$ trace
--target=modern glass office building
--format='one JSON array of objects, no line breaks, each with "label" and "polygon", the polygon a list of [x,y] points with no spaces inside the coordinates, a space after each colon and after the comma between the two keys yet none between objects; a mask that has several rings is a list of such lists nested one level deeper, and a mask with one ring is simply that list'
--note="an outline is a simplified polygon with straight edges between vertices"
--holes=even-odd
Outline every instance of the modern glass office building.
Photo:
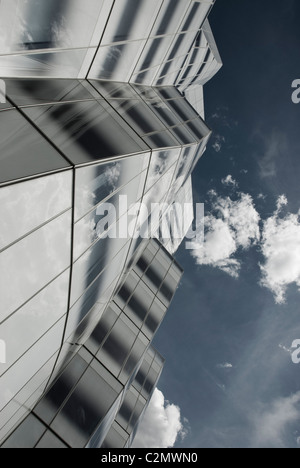
[{"label": "modern glass office building", "polygon": [[[164,360],[150,345],[179,284],[182,273],[173,256],[193,221],[193,212],[186,212],[182,223],[178,217],[178,207],[192,202],[191,173],[204,151],[211,133],[204,121],[203,86],[222,65],[207,18],[214,1],[174,0],[2,0],[0,4],[0,201],[1,224],[0,233],[0,444],[5,447],[129,447],[163,368]],[[169,223],[172,206],[176,206],[174,226]],[[124,236],[124,225],[131,227]]]}]

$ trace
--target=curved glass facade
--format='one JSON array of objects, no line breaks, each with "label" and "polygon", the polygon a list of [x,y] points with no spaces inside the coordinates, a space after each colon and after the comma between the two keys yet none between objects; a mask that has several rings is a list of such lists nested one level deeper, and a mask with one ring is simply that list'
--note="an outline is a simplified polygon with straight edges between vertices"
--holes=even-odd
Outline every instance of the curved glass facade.
[{"label": "curved glass facade", "polygon": [[[211,132],[204,121],[203,86],[220,68],[221,61],[207,18],[214,1],[179,0],[2,0],[0,4],[0,75],[6,94],[0,105],[0,274],[0,444],[4,447],[124,447],[130,444],[162,370],[163,358],[151,348],[151,342],[164,317],[183,274],[171,255],[175,253],[193,221],[193,211],[186,213],[183,227],[178,221],[180,207],[192,202],[191,173],[204,151]],[[176,223],[170,228],[170,216],[175,216]],[[124,227],[129,221],[130,231],[124,234]]]}]

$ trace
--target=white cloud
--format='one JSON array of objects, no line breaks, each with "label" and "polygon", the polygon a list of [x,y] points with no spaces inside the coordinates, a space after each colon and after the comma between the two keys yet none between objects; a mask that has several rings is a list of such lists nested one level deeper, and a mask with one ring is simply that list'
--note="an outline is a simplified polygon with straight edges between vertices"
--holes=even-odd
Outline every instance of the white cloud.
[{"label": "white cloud", "polygon": [[269,410],[257,414],[255,424],[255,439],[254,446],[259,447],[272,445],[280,448],[284,447],[284,434],[288,425],[296,421],[300,418],[300,392],[299,392],[287,398],[280,398],[274,401],[270,406]]},{"label": "white cloud", "polygon": [[237,182],[233,177],[232,175],[229,175],[225,178],[221,180],[223,181],[221,181],[223,185],[230,187],[230,186],[236,188],[238,187],[238,183]]},{"label": "white cloud", "polygon": [[282,196],[278,198],[277,209],[273,216],[267,219],[264,224],[262,239],[262,252],[265,258],[265,264],[261,265],[262,277],[261,284],[271,290],[275,296],[276,302],[280,304],[285,302],[285,297],[288,286],[294,283],[300,288],[300,231],[299,214],[292,214],[288,213],[285,217],[281,217],[281,208],[287,204],[286,196]]},{"label": "white cloud", "polygon": [[220,269],[233,277],[237,278],[241,267],[240,261],[233,257],[239,248],[246,250],[257,243],[260,239],[260,234],[259,225],[260,217],[254,206],[253,200],[250,195],[240,193],[238,201],[234,201],[229,198],[216,197],[212,204],[212,212],[205,217],[205,227],[206,231],[205,240],[203,245],[195,245],[195,250],[190,251],[199,265],[210,265]]},{"label": "white cloud", "polygon": [[222,150],[223,145],[225,142],[226,141],[224,136],[219,135],[215,135],[215,140],[212,146],[214,150],[218,153]]},{"label": "white cloud", "polygon": [[132,447],[135,448],[167,448],[174,447],[176,440],[180,437],[184,438],[186,435],[187,420],[181,421],[181,416],[180,409],[176,406],[166,401],[162,392],[156,389],[139,427],[137,434]]},{"label": "white cloud", "polygon": [[223,364],[219,364],[217,367],[220,369],[233,369],[233,365],[229,363],[225,363]]}]

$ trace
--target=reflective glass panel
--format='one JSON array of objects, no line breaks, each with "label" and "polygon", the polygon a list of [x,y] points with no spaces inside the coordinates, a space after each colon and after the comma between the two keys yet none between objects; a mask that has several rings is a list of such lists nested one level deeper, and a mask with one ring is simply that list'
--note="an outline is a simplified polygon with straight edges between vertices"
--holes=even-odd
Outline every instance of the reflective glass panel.
[{"label": "reflective glass panel", "polygon": [[46,430],[46,426],[43,425],[34,415],[30,414],[25,420],[13,433],[7,441],[3,444],[2,448],[19,448],[17,449],[26,448],[34,448],[36,444],[42,436]]},{"label": "reflective glass panel", "polygon": [[30,53],[19,55],[7,55],[0,56],[0,76],[19,77],[43,77],[43,76],[56,78],[57,77],[62,78],[79,77],[84,78],[89,67],[97,48],[92,49],[80,49],[60,50],[48,52]]},{"label": "reflective glass panel", "polygon": [[89,77],[93,79],[101,79],[128,82],[135,68],[139,56],[145,45],[146,41],[136,41],[134,42],[117,44],[110,46],[103,46],[99,48],[91,69]]},{"label": "reflective glass panel", "polygon": [[0,217],[1,221],[0,242],[0,250],[1,250],[26,234],[35,229],[67,209],[71,208],[72,202],[72,173],[69,171],[51,175],[30,181],[25,182],[0,188]]},{"label": "reflective glass panel", "polygon": [[47,431],[35,448],[42,449],[66,449],[69,447],[68,446],[55,436],[51,431]]},{"label": "reflective glass panel", "polygon": [[69,166],[68,162],[37,132],[17,110],[9,110],[11,111],[0,112],[0,159],[1,169],[0,182],[6,182],[51,171],[66,168]]},{"label": "reflective glass panel", "polygon": [[78,80],[66,79],[62,80],[58,79],[6,79],[7,90],[7,94],[17,106],[34,105],[52,103],[57,103],[67,101],[88,100],[100,97],[87,83],[83,83]]},{"label": "reflective glass panel", "polygon": [[118,396],[118,392],[111,387],[106,379],[107,372],[103,367],[99,365],[99,374],[90,366],[81,379],[70,397],[59,414],[55,419],[51,426],[56,433],[66,441],[66,443],[72,447],[83,448],[86,444],[113,404]]},{"label": "reflective glass panel", "polygon": [[73,0],[70,2],[67,0],[28,0],[24,2],[16,0],[2,0],[0,7],[0,29],[2,33],[0,36],[0,54],[16,51],[42,49],[86,47],[90,45],[98,45],[92,42],[94,30],[97,24],[100,13],[105,14],[105,9],[102,10],[104,1],[100,0],[86,0],[83,9],[82,0]]},{"label": "reflective glass panel", "polygon": [[41,115],[41,108],[26,108],[25,110],[28,115],[35,123],[66,155],[74,164],[79,164],[91,162],[115,156],[137,153],[148,149],[142,141],[124,121],[106,102],[81,102],[59,105],[45,108]]},{"label": "reflective glass panel", "polygon": [[122,159],[104,164],[81,168],[76,169],[75,207],[75,220],[78,220],[99,203],[122,186],[125,185],[136,176],[142,172],[148,167],[149,159],[149,154],[145,153],[140,155]]},{"label": "reflective glass panel", "polygon": [[69,281],[69,271],[67,271],[8,319],[0,325],[0,333],[1,339],[5,340],[8,346],[6,363],[0,366],[0,376],[37,341],[63,316],[67,313]]},{"label": "reflective glass panel", "polygon": [[147,38],[153,25],[153,21],[161,4],[161,0],[145,0],[141,1],[131,0],[119,0],[116,2],[103,38],[103,44],[128,40]]},{"label": "reflective glass panel", "polygon": [[1,299],[0,310],[0,320],[3,320],[61,273],[70,266],[70,244],[71,222],[71,213],[67,212],[28,236],[0,254],[0,268],[1,274],[0,295]]}]

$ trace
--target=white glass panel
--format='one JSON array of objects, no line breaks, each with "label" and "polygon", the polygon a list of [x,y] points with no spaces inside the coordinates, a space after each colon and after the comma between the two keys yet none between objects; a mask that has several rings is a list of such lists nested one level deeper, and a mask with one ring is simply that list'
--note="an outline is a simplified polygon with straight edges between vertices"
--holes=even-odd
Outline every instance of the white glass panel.
[{"label": "white glass panel", "polygon": [[0,240],[0,250],[51,219],[67,209],[71,208],[72,200],[72,173],[68,171],[33,180],[1,188],[0,191],[0,217],[1,221]]},{"label": "white glass panel", "polygon": [[1,274],[0,295],[1,299],[0,310],[0,320],[2,321],[61,273],[70,266],[70,242],[71,220],[71,213],[68,212],[28,236],[0,254],[0,270]]}]

